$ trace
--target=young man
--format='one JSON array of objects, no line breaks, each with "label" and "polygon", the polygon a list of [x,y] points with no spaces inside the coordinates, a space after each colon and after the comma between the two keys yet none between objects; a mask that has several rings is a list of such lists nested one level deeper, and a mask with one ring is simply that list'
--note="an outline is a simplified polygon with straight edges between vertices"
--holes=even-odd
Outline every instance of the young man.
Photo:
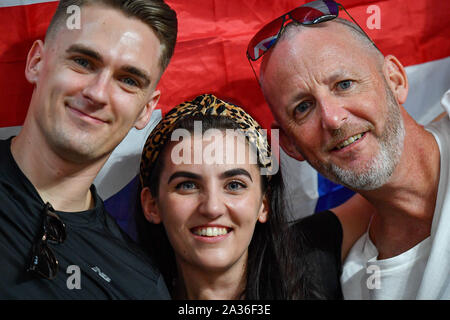
[{"label": "young man", "polygon": [[[408,82],[404,68],[394,56],[383,56],[365,34],[355,25],[339,18],[329,21],[337,12],[333,1],[314,1],[290,16],[301,22],[288,24],[263,57],[260,78],[262,90],[276,120],[275,127],[280,129],[281,146],[289,155],[299,160],[306,160],[323,175],[358,192],[372,204],[376,210],[367,232],[356,243],[347,257],[341,279],[345,299],[450,299],[450,234],[449,230],[450,216],[449,174],[450,170],[450,120],[448,116],[425,129],[414,121],[403,107],[408,91]],[[259,37],[270,39],[269,34]],[[310,22],[308,16],[315,16]]]},{"label": "young man", "polygon": [[[173,53],[177,34],[176,13],[162,1],[150,0],[127,1],[123,0],[70,0],[61,1],[46,34],[45,41],[37,40],[28,54],[25,75],[34,88],[25,123],[18,136],[0,142],[0,249],[2,260],[0,267],[0,298],[20,299],[169,299],[167,289],[159,272],[148,258],[132,244],[105,210],[92,182],[112,152],[132,127],[142,130],[147,124],[160,96],[156,86]],[[81,9],[81,29],[66,28],[67,8],[74,5]]]}]

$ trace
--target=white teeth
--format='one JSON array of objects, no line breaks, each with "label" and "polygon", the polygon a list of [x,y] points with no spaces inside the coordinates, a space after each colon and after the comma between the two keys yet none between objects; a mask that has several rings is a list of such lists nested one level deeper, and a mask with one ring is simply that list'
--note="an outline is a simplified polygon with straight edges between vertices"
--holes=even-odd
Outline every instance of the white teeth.
[{"label": "white teeth", "polygon": [[360,139],[363,135],[363,133],[362,133],[355,135],[349,138],[340,144],[336,147],[338,150],[343,148]]},{"label": "white teeth", "polygon": [[225,228],[215,227],[209,227],[205,228],[197,228],[194,230],[193,231],[194,234],[201,236],[213,237],[227,234],[228,232],[229,231]]}]

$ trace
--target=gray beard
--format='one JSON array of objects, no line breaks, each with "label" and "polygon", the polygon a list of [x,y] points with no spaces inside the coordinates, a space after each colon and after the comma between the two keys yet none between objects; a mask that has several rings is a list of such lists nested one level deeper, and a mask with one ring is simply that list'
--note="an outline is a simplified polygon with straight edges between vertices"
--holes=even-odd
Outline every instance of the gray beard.
[{"label": "gray beard", "polygon": [[386,127],[382,135],[379,139],[380,150],[376,157],[367,163],[361,172],[356,172],[350,169],[343,169],[332,163],[326,165],[321,163],[319,171],[329,179],[352,189],[359,190],[373,190],[378,188],[385,184],[390,178],[400,160],[403,148],[403,144],[405,133],[404,126],[400,111],[392,92],[386,83],[387,102],[389,111],[387,117]]}]

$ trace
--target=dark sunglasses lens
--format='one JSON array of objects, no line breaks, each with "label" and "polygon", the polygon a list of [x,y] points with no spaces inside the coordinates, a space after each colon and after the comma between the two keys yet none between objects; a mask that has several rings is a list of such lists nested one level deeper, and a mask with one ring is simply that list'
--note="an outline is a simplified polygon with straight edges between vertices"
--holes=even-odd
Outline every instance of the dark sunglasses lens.
[{"label": "dark sunglasses lens", "polygon": [[47,239],[54,242],[61,243],[66,239],[66,230],[65,225],[56,214],[52,213],[53,212],[48,212],[46,216],[46,223],[45,227],[46,229]]},{"label": "dark sunglasses lens", "polygon": [[44,277],[49,279],[53,279],[56,275],[58,270],[58,263],[55,256],[52,251],[45,242],[39,240],[38,244],[33,245],[33,250],[32,259],[28,271],[34,272]]},{"label": "dark sunglasses lens", "polygon": [[333,19],[338,16],[338,8],[337,4],[333,1],[326,1],[318,0],[304,5],[300,7],[295,9],[290,13],[290,17],[294,20],[300,23],[305,24],[313,24]]},{"label": "dark sunglasses lens", "polygon": [[250,59],[254,61],[260,58],[276,41],[277,36],[282,26],[284,20],[282,16],[266,25],[252,38],[248,46],[247,51],[247,55]]}]

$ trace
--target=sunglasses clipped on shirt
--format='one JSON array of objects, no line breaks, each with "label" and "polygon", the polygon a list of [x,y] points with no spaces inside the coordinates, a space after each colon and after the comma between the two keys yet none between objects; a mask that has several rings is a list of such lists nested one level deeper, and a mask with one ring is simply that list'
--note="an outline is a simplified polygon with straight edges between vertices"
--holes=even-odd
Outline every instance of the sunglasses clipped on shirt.
[{"label": "sunglasses clipped on shirt", "polygon": [[275,45],[283,30],[289,23],[294,22],[303,25],[312,25],[335,19],[339,13],[339,9],[343,9],[351,19],[359,28],[363,33],[372,43],[376,47],[374,43],[354,19],[349,14],[342,5],[332,0],[317,0],[305,4],[294,9],[286,13],[265,25],[262,29],[260,29],[250,41],[248,45],[246,54],[249,60],[254,61],[258,60],[261,57],[271,48]]},{"label": "sunglasses clipped on shirt", "polygon": [[42,212],[43,220],[40,231],[40,235],[36,242],[33,245],[31,259],[27,271],[48,279],[54,279],[58,271],[58,261],[53,251],[47,243],[60,244],[66,239],[66,229],[65,225],[59,217],[58,217],[50,203],[46,203]]}]

